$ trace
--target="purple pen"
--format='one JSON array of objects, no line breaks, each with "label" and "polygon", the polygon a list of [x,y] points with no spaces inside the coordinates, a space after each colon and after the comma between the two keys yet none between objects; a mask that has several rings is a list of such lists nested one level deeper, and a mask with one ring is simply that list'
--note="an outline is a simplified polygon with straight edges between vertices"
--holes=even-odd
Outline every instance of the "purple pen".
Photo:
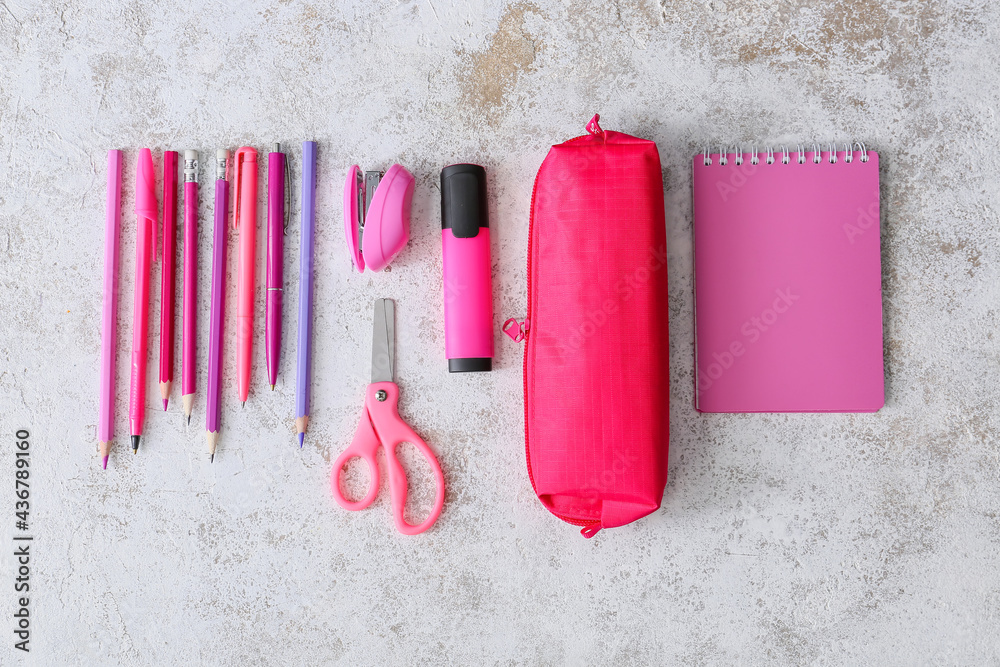
[{"label": "purple pen", "polygon": [[282,329],[283,282],[283,236],[286,225],[286,197],[288,193],[286,181],[286,155],[282,152],[280,143],[276,143],[273,150],[268,156],[267,243],[266,280],[265,341],[266,369],[269,383],[274,390],[277,379]]},{"label": "purple pen", "polygon": [[222,365],[222,333],[224,318],[225,279],[226,271],[226,255],[229,191],[228,193],[227,170],[230,151],[221,148],[217,151],[216,166],[213,255],[211,283],[211,301],[209,343],[209,360],[207,386],[206,438],[211,460],[214,460],[220,426],[220,413],[219,408]]},{"label": "purple pen", "polygon": [[310,404],[311,370],[311,342],[313,279],[313,255],[315,216],[315,186],[316,142],[303,142],[302,154],[300,271],[296,395],[296,430],[301,448],[308,423]]}]

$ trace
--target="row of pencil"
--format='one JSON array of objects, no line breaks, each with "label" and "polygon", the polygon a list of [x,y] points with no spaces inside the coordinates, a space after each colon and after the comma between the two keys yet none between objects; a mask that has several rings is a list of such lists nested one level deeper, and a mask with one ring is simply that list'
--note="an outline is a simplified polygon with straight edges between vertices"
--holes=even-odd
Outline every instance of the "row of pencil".
[{"label": "row of pencil", "polygon": [[[226,254],[230,196],[229,170],[232,162],[234,195],[233,225],[239,237],[235,342],[238,398],[245,404],[250,390],[254,320],[258,178],[257,150],[242,146],[232,157],[227,149],[218,150],[214,159],[215,190],[207,387],[206,436],[209,455],[214,462],[219,437],[223,336],[226,283]],[[142,148],[137,161],[135,203],[137,230],[129,410],[130,435],[133,452],[137,453],[144,426],[151,267],[156,258],[158,208],[151,150]],[[108,167],[98,433],[99,455],[106,470],[114,434],[117,306],[123,151],[111,150],[108,155]],[[289,190],[287,158],[277,143],[268,155],[267,239],[265,317],[265,347],[268,382],[274,390],[280,357],[283,296],[283,237],[287,223]],[[296,430],[301,448],[308,422],[311,377],[311,344],[316,142],[303,142],[301,197],[302,215],[297,349]],[[186,150],[183,163],[183,237],[182,404],[189,424],[196,392],[196,297],[198,218],[198,152]],[[159,384],[164,410],[168,407],[174,368],[174,301],[178,174],[178,152],[163,152]]]}]

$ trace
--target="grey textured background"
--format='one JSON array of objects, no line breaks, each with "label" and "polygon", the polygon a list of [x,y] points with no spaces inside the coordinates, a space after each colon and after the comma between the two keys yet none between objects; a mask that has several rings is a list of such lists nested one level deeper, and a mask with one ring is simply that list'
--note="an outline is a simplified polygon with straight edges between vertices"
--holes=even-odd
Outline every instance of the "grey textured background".
[{"label": "grey textured background", "polygon": [[[491,2],[246,3],[0,2],[0,404],[3,531],[13,530],[13,432],[26,427],[33,433],[33,664],[680,664],[1000,664],[1000,491],[996,434],[998,337],[998,59],[1000,8],[986,0],[954,2],[783,1],[679,3]],[[437,172],[451,161],[481,161],[490,173],[496,321],[524,313],[528,208],[532,179],[550,144],[578,135],[595,111],[605,127],[657,140],[663,165],[670,263],[671,429],[670,477],[661,512],[588,540],[546,513],[531,491],[523,456],[520,348],[499,335],[493,374],[449,377],[443,355]],[[873,415],[698,415],[693,411],[690,158],[706,141],[769,145],[860,139],[881,153],[887,405]],[[184,426],[176,384],[168,414],[156,408],[158,269],[155,276],[146,444],[134,458],[125,445],[135,232],[132,188],[137,148],[202,150],[286,142],[295,161],[305,138],[320,142],[314,405],[306,448],[292,445],[294,346],[286,343],[277,391],[264,390],[263,345],[256,345],[255,389],[244,411],[237,406],[229,346],[220,455],[211,466],[204,451],[204,377],[192,426]],[[366,513],[345,513],[329,497],[329,463],[353,435],[367,374],[372,297],[397,298],[398,364],[403,414],[438,452],[449,485],[445,510],[433,531],[414,539],[394,532],[385,496]],[[339,195],[347,166],[387,166],[398,160],[418,176],[411,243],[385,274],[352,274],[343,240]],[[119,333],[118,440],[106,473],[95,459],[106,149],[126,150]],[[207,328],[211,181],[203,158],[200,300],[203,369]],[[12,549],[1,547],[0,662],[12,665]],[[286,252],[289,295],[297,295],[298,199]],[[286,307],[286,342],[294,332],[294,308]]]}]

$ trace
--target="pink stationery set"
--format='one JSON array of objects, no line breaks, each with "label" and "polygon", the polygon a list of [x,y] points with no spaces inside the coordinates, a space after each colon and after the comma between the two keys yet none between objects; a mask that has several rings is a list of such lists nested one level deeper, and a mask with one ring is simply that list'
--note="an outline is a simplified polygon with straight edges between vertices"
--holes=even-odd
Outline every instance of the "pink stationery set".
[{"label": "pink stationery set", "polygon": [[[531,486],[543,507],[590,538],[603,529],[625,526],[659,510],[667,480],[670,409],[669,305],[665,213],[660,156],[654,141],[602,128],[595,114],[581,136],[553,145],[539,168],[532,191],[527,244],[527,314],[509,318],[500,329],[523,347],[525,461]],[[795,149],[708,150],[696,156],[692,166],[695,312],[695,408],[708,413],[799,412],[875,412],[884,405],[879,175],[879,155],[859,143]],[[348,511],[369,507],[380,491],[377,451],[383,448],[394,521],[399,532],[413,536],[435,525],[445,500],[445,474],[434,450],[397,413],[395,300],[378,297],[373,308],[371,375],[357,432],[330,472],[334,500]],[[493,370],[495,320],[487,169],[459,162],[440,171],[444,357],[452,374]],[[416,177],[398,164],[385,171],[350,167],[344,187],[344,228],[351,261],[358,271],[385,271],[407,244]],[[157,207],[152,156],[143,148],[136,171],[137,261],[130,411],[134,452],[143,425],[150,264],[155,258]],[[247,401],[252,370],[257,179],[256,150],[245,146],[236,153],[233,220],[241,239],[237,318],[237,384],[240,401]],[[219,430],[231,153],[221,148],[215,158],[215,206],[207,380],[206,429],[210,460],[214,460]],[[302,143],[302,209],[295,429],[300,448],[309,420],[317,143]],[[122,153],[109,153],[99,450],[106,467],[113,428],[115,308]],[[268,159],[267,376],[275,390],[281,331],[282,244],[289,204],[286,157],[277,144]],[[184,407],[189,420],[193,395],[195,254],[197,205],[197,152],[185,151],[185,260]],[[395,449],[406,441],[421,451],[434,476],[435,498],[421,522],[406,517],[409,485]],[[172,243],[177,153],[164,153],[165,249]],[[368,463],[370,484],[360,499],[341,483],[346,463],[356,457]],[[165,408],[172,378],[172,334],[167,326],[161,368]],[[163,302],[173,301],[173,274],[163,272]],[[489,387],[467,377],[470,392]]]},{"label": "pink stationery set", "polygon": [[693,184],[696,347],[696,408],[702,412],[873,412],[884,405],[884,388],[879,205],[879,157],[859,144],[812,149],[703,153],[693,159]]}]

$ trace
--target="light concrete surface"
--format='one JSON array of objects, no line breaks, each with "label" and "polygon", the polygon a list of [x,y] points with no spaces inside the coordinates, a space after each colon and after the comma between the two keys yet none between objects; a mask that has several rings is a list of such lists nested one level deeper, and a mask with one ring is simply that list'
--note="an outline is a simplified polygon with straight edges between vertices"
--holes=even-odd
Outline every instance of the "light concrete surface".
[{"label": "light concrete surface", "polygon": [[[1000,6],[983,0],[881,3],[856,0],[659,3],[379,1],[363,3],[249,2],[237,3],[45,2],[0,2],[0,422],[2,426],[0,616],[2,664],[254,665],[259,664],[664,664],[891,665],[1000,663],[1000,484],[997,440],[1000,158],[997,111]],[[545,511],[532,492],[524,462],[520,347],[500,335],[492,374],[448,376],[443,350],[438,173],[451,161],[480,161],[490,176],[496,322],[525,313],[528,210],[532,179],[550,144],[578,135],[595,111],[605,127],[656,140],[660,150],[667,209],[671,317],[670,476],[661,511],[635,524],[586,539]],[[698,415],[693,409],[690,157],[706,142],[775,145],[861,140],[881,153],[887,405],[869,415]],[[228,339],[220,455],[210,466],[204,444],[204,375],[191,427],[184,425],[176,383],[167,413],[157,408],[158,270],[154,279],[146,434],[138,457],[126,445],[135,230],[133,187],[137,151],[196,148],[202,152],[199,300],[202,370],[207,346],[212,205],[207,157],[218,147],[289,145],[296,179],[301,140],[320,142],[313,409],[305,449],[293,446],[294,337],[299,242],[298,195],[287,240],[286,333],[279,384],[273,394],[264,385],[263,300],[259,292],[253,392],[244,410],[235,399],[233,348]],[[402,413],[438,452],[449,485],[445,510],[433,531],[413,539],[395,533],[385,495],[365,513],[345,513],[330,498],[329,465],[354,434],[368,372],[372,298],[396,298]],[[339,195],[347,166],[386,167],[398,160],[417,175],[411,242],[386,274],[353,274],[343,240]],[[106,150],[126,150],[118,348],[118,438],[106,473],[95,458]],[[32,651],[13,651],[14,432],[31,430]]]}]

